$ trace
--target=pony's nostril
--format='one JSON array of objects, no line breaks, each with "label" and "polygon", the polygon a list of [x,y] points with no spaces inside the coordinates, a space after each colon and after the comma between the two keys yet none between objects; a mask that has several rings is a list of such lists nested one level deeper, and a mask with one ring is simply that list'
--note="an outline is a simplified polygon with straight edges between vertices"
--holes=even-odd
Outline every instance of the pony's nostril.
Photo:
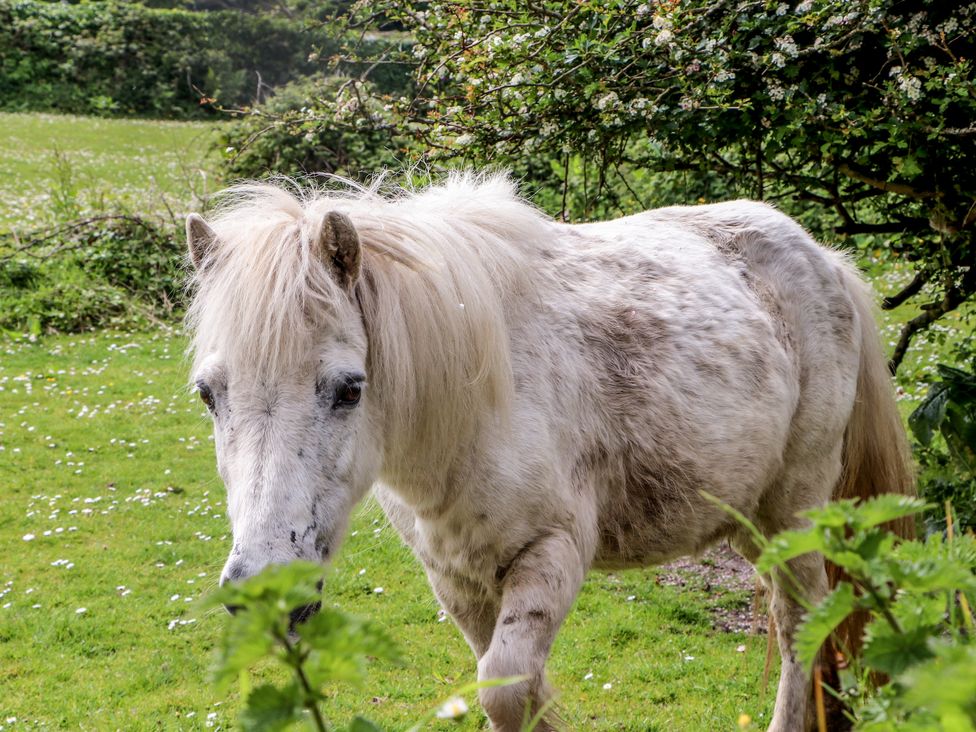
[{"label": "pony's nostril", "polygon": [[247,578],[247,571],[243,562],[234,561],[225,566],[220,581],[221,587],[228,582],[235,582]]}]

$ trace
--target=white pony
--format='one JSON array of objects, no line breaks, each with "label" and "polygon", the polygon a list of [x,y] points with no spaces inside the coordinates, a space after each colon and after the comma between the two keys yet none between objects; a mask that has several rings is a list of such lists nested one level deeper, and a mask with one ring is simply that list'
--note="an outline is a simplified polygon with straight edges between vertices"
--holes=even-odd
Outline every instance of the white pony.
[{"label": "white pony", "polygon": [[[795,222],[765,204],[746,202],[662,209],[608,222],[573,226],[555,222],[518,198],[506,177],[457,174],[439,187],[387,194],[352,187],[341,193],[303,192],[262,184],[234,186],[211,224],[192,214],[186,222],[196,290],[187,318],[193,333],[193,378],[213,416],[218,468],[226,486],[234,541],[221,581],[247,578],[271,563],[303,558],[325,561],[337,550],[352,508],[371,487],[397,530],[422,562],[436,595],[476,654],[479,679],[525,675],[521,683],[481,690],[481,701],[495,730],[515,730],[550,697],[543,670],[554,638],[590,567],[633,567],[659,563],[726,540],[751,561],[757,550],[739,524],[702,495],[707,493],[746,515],[767,535],[802,524],[796,513],[836,497],[912,491],[904,438],[878,339],[868,290],[842,255],[819,246]],[[823,559],[808,554],[791,563],[799,588],[774,573],[769,580],[783,666],[770,730],[795,731],[809,723],[810,680],[791,649],[802,610],[796,591],[815,603],[829,590]]]}]

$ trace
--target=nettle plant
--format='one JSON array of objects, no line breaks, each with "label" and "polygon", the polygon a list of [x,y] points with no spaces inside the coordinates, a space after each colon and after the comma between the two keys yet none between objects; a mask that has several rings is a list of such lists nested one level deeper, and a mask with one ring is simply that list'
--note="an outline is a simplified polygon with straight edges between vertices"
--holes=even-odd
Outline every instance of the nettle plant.
[{"label": "nettle plant", "polygon": [[[812,670],[822,648],[831,639],[833,649],[844,654],[848,666],[840,672],[838,688],[825,688],[848,708],[846,714],[861,730],[944,730],[952,732],[976,730],[976,650],[972,604],[976,596],[976,538],[971,534],[956,534],[949,505],[946,534],[930,534],[925,540],[899,541],[884,525],[932,508],[921,500],[886,494],[865,502],[839,501],[803,514],[810,522],[809,528],[784,532],[766,542],[757,532],[755,538],[764,550],[756,568],[763,572],[789,572],[788,561],[806,553],[819,552],[847,575],[820,605],[810,608],[798,636],[795,649],[800,659]],[[863,647],[853,653],[835,631],[855,612],[865,617]]]},{"label": "nettle plant", "polygon": [[[366,663],[368,658],[398,661],[398,651],[392,640],[375,624],[323,607],[314,612],[320,603],[322,567],[310,562],[294,562],[286,565],[272,565],[246,582],[225,584],[205,600],[207,606],[233,608],[215,657],[213,677],[218,690],[226,691],[236,679],[239,683],[243,705],[239,719],[240,729],[266,732],[290,728],[297,724],[319,731],[332,729],[320,705],[328,699],[323,692],[323,685],[336,681],[362,685],[366,679]],[[271,659],[288,670],[290,681],[281,687],[268,683],[251,688],[249,670],[263,659]],[[380,728],[362,717],[357,717],[345,728],[352,732],[369,732]],[[299,633],[294,623],[301,620]]]},{"label": "nettle plant", "polygon": [[[328,701],[325,686],[336,682],[365,686],[368,660],[401,661],[396,643],[376,624],[321,605],[323,567],[313,562],[297,561],[287,564],[273,564],[245,582],[225,584],[203,600],[203,607],[233,609],[216,652],[212,672],[216,689],[225,693],[237,680],[243,704],[237,723],[244,732],[264,732],[300,728],[324,732],[328,730],[351,732],[381,732],[378,724],[358,715],[346,725],[335,725],[323,709]],[[411,727],[409,732],[417,732],[433,718],[457,719],[469,712],[464,697],[483,687],[517,683],[519,676],[472,683],[460,688]],[[270,661],[287,672],[288,681],[282,685],[264,683],[252,688],[251,671],[258,663]],[[525,720],[524,731],[531,732],[541,717],[541,713]]]}]

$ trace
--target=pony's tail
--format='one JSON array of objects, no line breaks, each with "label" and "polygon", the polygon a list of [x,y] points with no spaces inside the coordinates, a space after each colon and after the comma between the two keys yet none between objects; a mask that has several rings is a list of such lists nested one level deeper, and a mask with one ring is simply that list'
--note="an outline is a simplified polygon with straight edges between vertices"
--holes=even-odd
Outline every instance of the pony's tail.
[{"label": "pony's tail", "polygon": [[[852,266],[845,262],[843,266],[847,289],[854,300],[861,344],[855,404],[845,432],[843,451],[843,472],[832,494],[833,499],[864,499],[884,493],[915,495],[915,483],[907,437],[894,397],[887,361],[884,355],[876,322],[871,290]],[[856,653],[860,650],[866,616],[854,613],[835,632],[839,648],[848,653]],[[915,535],[914,518],[910,517],[889,523],[888,528],[901,538],[910,539]],[[828,562],[827,569],[830,588],[845,578],[840,569]],[[826,652],[833,657],[825,659],[828,668],[844,661],[828,648]]]}]

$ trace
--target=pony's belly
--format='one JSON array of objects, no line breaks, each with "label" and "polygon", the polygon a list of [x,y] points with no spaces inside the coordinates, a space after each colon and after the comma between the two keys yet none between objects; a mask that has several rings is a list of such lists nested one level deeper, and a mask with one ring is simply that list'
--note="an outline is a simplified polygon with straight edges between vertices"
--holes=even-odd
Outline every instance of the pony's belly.
[{"label": "pony's belly", "polygon": [[623,569],[657,565],[685,556],[699,554],[710,546],[733,532],[733,527],[723,522],[717,522],[708,527],[712,531],[703,531],[703,526],[676,530],[666,527],[655,521],[641,521],[631,518],[626,521],[605,521],[601,523],[600,542],[593,564],[596,569]]},{"label": "pony's belly", "polygon": [[696,465],[657,463],[655,470],[644,469],[614,476],[603,482],[605,490],[603,505],[597,519],[598,543],[593,565],[599,568],[620,568],[655,565],[683,556],[699,554],[713,544],[732,535],[739,527],[731,516],[705,496],[711,496],[747,515],[751,515],[762,485],[768,483],[763,474],[770,474],[772,465],[741,465],[738,479],[724,475],[713,465],[702,463]]}]

